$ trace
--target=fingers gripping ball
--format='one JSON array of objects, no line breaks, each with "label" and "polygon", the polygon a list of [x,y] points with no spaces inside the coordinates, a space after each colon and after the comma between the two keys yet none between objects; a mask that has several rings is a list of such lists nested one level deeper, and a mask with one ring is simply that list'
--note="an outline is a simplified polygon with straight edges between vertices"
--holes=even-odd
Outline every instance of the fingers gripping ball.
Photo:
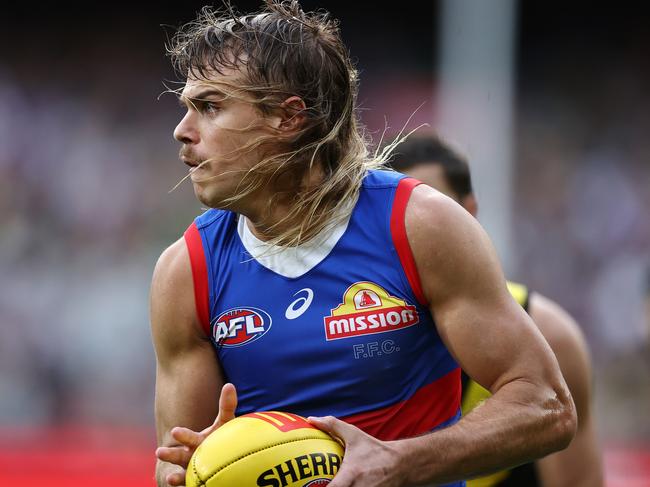
[{"label": "fingers gripping ball", "polygon": [[340,443],[324,432],[314,427],[303,417],[287,413],[270,411],[247,414],[230,421],[209,435],[194,453],[187,468],[186,487],[317,487],[328,484],[340,467],[343,456],[343,448]]}]

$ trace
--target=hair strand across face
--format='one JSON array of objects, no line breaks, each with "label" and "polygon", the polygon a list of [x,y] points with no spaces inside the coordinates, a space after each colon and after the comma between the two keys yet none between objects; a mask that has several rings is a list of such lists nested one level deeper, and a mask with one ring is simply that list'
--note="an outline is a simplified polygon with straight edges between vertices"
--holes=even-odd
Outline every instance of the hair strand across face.
[{"label": "hair strand across face", "polygon": [[[341,39],[338,24],[324,11],[305,13],[296,0],[286,1],[266,0],[264,9],[256,14],[239,15],[228,2],[222,10],[203,9],[196,20],[187,24],[178,31],[167,48],[177,72],[209,84],[217,75],[221,75],[218,89],[229,96],[252,103],[264,115],[283,109],[283,102],[291,97],[298,97],[306,104],[301,114],[304,121],[290,138],[269,127],[266,135],[253,137],[241,151],[259,149],[263,156],[243,178],[237,192],[228,203],[253,195],[261,188],[268,185],[278,189],[274,199],[292,201],[289,212],[275,227],[283,230],[274,235],[272,243],[279,245],[294,245],[308,241],[330,224],[335,217],[346,218],[347,214],[340,211],[345,202],[356,198],[363,178],[369,169],[382,167],[388,155],[370,156],[367,141],[357,117],[356,101],[358,86],[357,72]],[[238,72],[237,78],[222,83],[224,73]],[[318,183],[313,185],[313,171],[317,171]]]}]

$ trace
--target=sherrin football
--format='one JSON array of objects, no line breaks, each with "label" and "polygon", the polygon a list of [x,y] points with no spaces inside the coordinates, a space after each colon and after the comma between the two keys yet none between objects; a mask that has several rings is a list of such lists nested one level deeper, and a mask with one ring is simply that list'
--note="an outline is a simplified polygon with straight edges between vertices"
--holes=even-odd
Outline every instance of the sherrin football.
[{"label": "sherrin football", "polygon": [[247,414],[233,419],[209,435],[195,451],[188,465],[186,479],[186,487],[318,487],[327,485],[337,472],[341,464],[344,451],[340,443],[328,434],[314,427],[303,417],[285,412],[269,411]]}]

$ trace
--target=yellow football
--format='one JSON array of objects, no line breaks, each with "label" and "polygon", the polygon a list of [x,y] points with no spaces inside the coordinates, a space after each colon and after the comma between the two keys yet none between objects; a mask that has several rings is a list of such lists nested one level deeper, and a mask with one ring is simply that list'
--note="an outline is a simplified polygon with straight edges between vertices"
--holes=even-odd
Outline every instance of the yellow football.
[{"label": "yellow football", "polygon": [[301,416],[277,411],[266,411],[244,415],[230,421],[208,436],[194,453],[187,468],[186,487],[319,487],[328,484],[341,466],[344,450],[340,443],[328,434],[314,427]]}]

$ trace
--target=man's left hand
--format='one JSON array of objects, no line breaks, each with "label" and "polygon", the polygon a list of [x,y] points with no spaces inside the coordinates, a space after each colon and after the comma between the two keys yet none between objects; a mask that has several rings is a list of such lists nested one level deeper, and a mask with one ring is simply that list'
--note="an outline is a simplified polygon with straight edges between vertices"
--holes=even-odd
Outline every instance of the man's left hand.
[{"label": "man's left hand", "polygon": [[358,428],[331,416],[307,418],[310,423],[338,439],[344,444],[345,452],[341,468],[330,483],[328,487],[398,487],[404,484],[404,476],[401,470],[404,466],[400,463],[400,458],[395,442],[389,442],[381,441],[367,434]]}]

